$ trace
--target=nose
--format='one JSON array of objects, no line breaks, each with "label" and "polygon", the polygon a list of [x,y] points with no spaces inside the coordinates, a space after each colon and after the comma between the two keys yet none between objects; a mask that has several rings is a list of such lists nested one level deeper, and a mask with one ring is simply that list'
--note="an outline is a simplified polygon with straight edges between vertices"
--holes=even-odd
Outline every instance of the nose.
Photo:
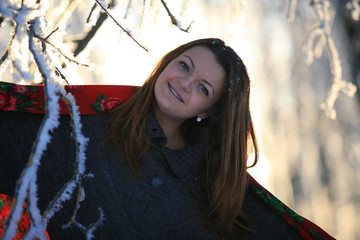
[{"label": "nose", "polygon": [[191,77],[187,77],[185,78],[181,78],[180,80],[180,84],[184,91],[189,92],[191,91],[191,88],[194,82],[194,79]]}]

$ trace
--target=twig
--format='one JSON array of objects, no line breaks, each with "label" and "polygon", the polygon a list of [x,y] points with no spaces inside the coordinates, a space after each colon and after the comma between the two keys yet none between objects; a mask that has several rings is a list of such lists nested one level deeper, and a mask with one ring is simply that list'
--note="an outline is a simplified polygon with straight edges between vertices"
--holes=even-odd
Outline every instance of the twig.
[{"label": "twig", "polygon": [[100,15],[97,20],[95,25],[91,27],[91,28],[81,40],[75,40],[76,46],[74,52],[74,57],[75,57],[83,51],[89,43],[96,33],[100,28],[107,18],[107,16],[106,14],[101,12]]},{"label": "twig", "polygon": [[[353,96],[356,91],[356,86],[349,82],[346,82],[342,77],[342,71],[341,60],[333,39],[331,36],[331,27],[333,19],[333,13],[330,1],[328,0],[312,0],[311,4],[318,18],[318,22],[313,26],[308,36],[306,45],[305,45],[304,49],[307,56],[307,63],[312,63],[314,58],[314,52],[316,57],[320,57],[325,46],[328,51],[331,71],[331,84],[327,93],[327,95],[324,101],[320,106],[328,117],[332,119],[336,119],[336,112],[334,108],[335,101],[336,101],[340,92],[345,92],[349,97]],[[314,42],[317,36],[319,40],[313,49]]]},{"label": "twig", "polygon": [[107,15],[109,17],[115,22],[115,24],[121,28],[135,43],[146,51],[148,52],[148,49],[141,44],[133,37],[131,33],[122,26],[108,11],[98,0],[95,0],[96,2],[102,9]]},{"label": "twig", "polygon": [[287,9],[287,18],[289,22],[293,22],[295,18],[295,14],[296,8],[298,3],[297,0],[288,0],[287,3],[288,4]]},{"label": "twig", "polygon": [[95,3],[92,7],[88,16],[86,20],[86,23],[89,23],[93,13],[96,8],[97,4]]},{"label": "twig", "polygon": [[1,56],[0,61],[0,65],[7,59],[8,55],[8,50],[6,50],[4,54]]},{"label": "twig", "polygon": [[47,35],[49,36],[46,36],[45,40],[46,38],[46,40],[50,38],[51,36],[52,35],[57,31],[59,30],[59,27],[55,28],[50,34]]},{"label": "twig", "polygon": [[44,38],[36,34],[33,36],[35,37],[43,42],[47,43],[48,44],[58,51],[59,53],[69,61],[74,63],[80,66],[86,67],[90,68],[91,66],[89,64],[85,64],[81,63],[76,60],[73,59],[62,52],[61,49],[60,49],[53,44],[49,41],[46,39],[49,37]]},{"label": "twig", "polygon": [[63,75],[61,71],[60,71],[58,67],[55,67],[55,74],[56,74],[62,78],[66,83],[68,86],[69,84],[69,83],[65,75]]},{"label": "twig", "polygon": [[[94,25],[87,31],[85,35],[82,39],[78,39],[73,41],[76,45],[75,49],[74,50],[74,57],[75,57],[81,53],[87,46],[105,21],[107,19],[108,15],[104,12],[100,12],[98,19],[96,21],[95,25]],[[95,2],[92,8],[86,21],[88,23],[93,12],[98,4],[96,3]],[[113,7],[115,3],[115,0],[112,0],[109,5],[109,7]]]},{"label": "twig", "polygon": [[68,1],[68,4],[63,11],[59,16],[54,23],[54,26],[56,26],[60,25],[60,22],[64,20],[63,19],[69,16],[71,16],[71,13],[76,9],[77,5],[80,2],[77,0],[70,0],[72,1]]},{"label": "twig", "polygon": [[124,19],[126,19],[129,13],[132,1],[133,0],[128,0],[128,2],[124,17]]},{"label": "twig", "polygon": [[0,28],[1,26],[1,25],[3,22],[5,18],[2,16],[0,16]]},{"label": "twig", "polygon": [[146,6],[146,1],[148,0],[143,0],[142,9],[139,25],[139,29],[141,29],[145,13],[147,7]]},{"label": "twig", "polygon": [[171,20],[171,23],[180,29],[181,31],[188,32],[192,25],[194,21],[192,21],[188,27],[186,29],[182,28],[181,24],[178,21],[175,17],[171,12],[164,0],[161,0],[161,2],[163,5],[169,16]]}]

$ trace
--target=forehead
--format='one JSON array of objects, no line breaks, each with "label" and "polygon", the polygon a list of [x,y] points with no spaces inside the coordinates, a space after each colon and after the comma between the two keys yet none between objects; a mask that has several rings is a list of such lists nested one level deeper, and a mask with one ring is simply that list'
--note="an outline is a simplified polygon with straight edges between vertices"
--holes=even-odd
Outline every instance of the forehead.
[{"label": "forehead", "polygon": [[199,64],[202,63],[213,64],[217,64],[219,65],[214,54],[211,50],[206,47],[200,46],[195,46],[188,49],[178,56],[180,57],[186,55],[190,56],[195,59],[201,61]]}]

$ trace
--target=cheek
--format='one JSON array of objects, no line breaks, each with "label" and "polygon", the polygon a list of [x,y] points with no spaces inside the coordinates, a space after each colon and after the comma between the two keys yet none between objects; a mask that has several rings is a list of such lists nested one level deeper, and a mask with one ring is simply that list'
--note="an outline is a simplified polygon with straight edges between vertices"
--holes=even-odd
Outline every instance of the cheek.
[{"label": "cheek", "polygon": [[212,101],[209,99],[204,99],[203,97],[199,96],[200,97],[195,97],[193,102],[194,110],[196,110],[198,112],[204,112],[211,108],[212,104],[213,106],[213,101]]},{"label": "cheek", "polygon": [[165,79],[163,74],[160,74],[157,79],[155,83],[154,92],[155,92],[155,96],[161,92],[163,88],[165,83]]}]

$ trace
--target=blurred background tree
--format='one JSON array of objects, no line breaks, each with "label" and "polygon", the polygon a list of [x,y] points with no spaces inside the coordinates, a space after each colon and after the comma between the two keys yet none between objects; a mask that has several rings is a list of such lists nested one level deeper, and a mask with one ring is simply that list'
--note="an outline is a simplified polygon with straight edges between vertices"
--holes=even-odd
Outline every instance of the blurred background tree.
[{"label": "blurred background tree", "polygon": [[278,197],[297,211],[317,223],[338,239],[360,239],[357,223],[357,214],[360,209],[360,118],[359,93],[356,89],[360,83],[360,0],[314,0],[310,1],[282,0],[271,1],[259,0],[195,0],[191,1],[135,0],[84,1],[76,0],[36,0],[10,0],[0,2],[0,49],[2,56],[0,60],[0,77],[2,81],[22,83],[38,83],[42,81],[31,59],[27,58],[26,44],[15,40],[16,23],[7,16],[6,2],[18,3],[19,8],[25,4],[35,10],[38,4],[46,5],[43,22],[48,32],[38,36],[38,40],[57,54],[58,60],[54,65],[64,84],[108,84],[141,85],[157,59],[165,53],[182,43],[201,37],[220,37],[237,51],[247,65],[252,82],[252,109],[260,145],[260,163],[250,170],[251,174]]}]

